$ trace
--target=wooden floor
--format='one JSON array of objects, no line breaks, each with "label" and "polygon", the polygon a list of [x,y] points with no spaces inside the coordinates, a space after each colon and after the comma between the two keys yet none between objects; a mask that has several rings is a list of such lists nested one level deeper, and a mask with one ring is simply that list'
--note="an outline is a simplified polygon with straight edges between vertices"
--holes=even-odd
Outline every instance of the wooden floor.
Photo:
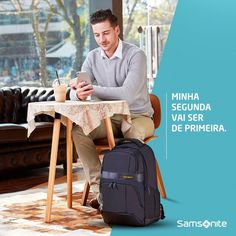
[{"label": "wooden floor", "polygon": [[[44,222],[47,191],[48,173],[50,168],[44,168],[12,173],[7,175],[1,173],[0,182],[0,235],[32,235],[36,236],[49,235],[60,235],[64,234],[73,236],[80,235],[106,235],[106,236],[110,235],[111,229],[108,225],[105,224],[100,213],[88,205],[86,206],[81,206],[81,202],[83,187],[85,181],[84,177],[84,173],[79,160],[78,163],[73,163],[73,208],[69,209],[66,204],[67,196],[66,174],[64,171],[62,166],[57,166],[54,190],[52,212],[50,224]],[[96,197],[91,192],[89,198]]]},{"label": "wooden floor", "polygon": [[[48,177],[49,169],[48,167],[44,168],[41,168],[29,170],[19,171],[11,173],[3,174],[0,175],[0,194],[5,193],[9,193],[26,190],[42,184],[46,185],[48,181]],[[62,165],[61,166],[57,166],[56,175],[56,182],[60,181],[61,182],[65,182],[66,180],[66,173]],[[83,172],[80,163],[75,163],[77,164],[73,164],[73,179],[77,179],[80,178],[81,180],[81,172]]]}]

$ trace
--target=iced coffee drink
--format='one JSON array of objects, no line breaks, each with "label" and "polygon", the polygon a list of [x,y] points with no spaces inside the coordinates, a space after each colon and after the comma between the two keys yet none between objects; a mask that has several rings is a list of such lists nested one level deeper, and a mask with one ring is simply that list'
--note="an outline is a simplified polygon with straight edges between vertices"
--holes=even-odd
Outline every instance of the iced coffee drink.
[{"label": "iced coffee drink", "polygon": [[53,87],[54,91],[55,101],[60,102],[65,102],[66,98],[67,88],[67,84],[66,84],[61,80],[62,81],[55,80],[53,83]]}]

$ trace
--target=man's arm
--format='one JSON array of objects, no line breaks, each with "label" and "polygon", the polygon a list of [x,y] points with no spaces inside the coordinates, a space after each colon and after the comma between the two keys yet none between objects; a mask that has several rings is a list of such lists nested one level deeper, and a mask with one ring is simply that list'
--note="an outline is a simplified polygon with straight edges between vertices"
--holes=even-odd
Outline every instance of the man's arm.
[{"label": "man's arm", "polygon": [[128,103],[133,101],[142,90],[143,92],[143,85],[144,87],[147,82],[146,77],[146,57],[143,51],[139,51],[134,54],[129,63],[129,70],[126,78],[122,86],[120,87],[102,87],[98,85],[93,85],[94,91],[94,95],[98,97],[103,100],[118,100],[123,99],[127,101]]}]

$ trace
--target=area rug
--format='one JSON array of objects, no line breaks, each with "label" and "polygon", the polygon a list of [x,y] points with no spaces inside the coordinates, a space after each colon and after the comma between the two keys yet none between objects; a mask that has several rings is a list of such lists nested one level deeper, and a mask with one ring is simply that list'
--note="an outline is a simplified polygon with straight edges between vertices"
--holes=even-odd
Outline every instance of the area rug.
[{"label": "area rug", "polygon": [[[95,210],[90,207],[80,205],[80,200],[82,196],[83,183],[73,183],[73,209],[68,209],[66,205],[66,183],[61,183],[56,185],[54,190],[52,210],[51,223],[44,223],[45,207],[47,192],[47,186],[38,186],[32,189],[19,192],[4,194],[0,194],[0,236],[47,236],[54,235],[83,236],[89,235],[94,236],[110,235],[111,228],[103,222],[101,215]],[[95,197],[90,194],[90,198]]]}]

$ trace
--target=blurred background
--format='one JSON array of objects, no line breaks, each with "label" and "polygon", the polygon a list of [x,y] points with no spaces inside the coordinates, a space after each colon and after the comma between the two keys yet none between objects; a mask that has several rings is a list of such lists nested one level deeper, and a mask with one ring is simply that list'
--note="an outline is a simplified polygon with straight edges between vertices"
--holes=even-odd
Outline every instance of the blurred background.
[{"label": "blurred background", "polygon": [[99,9],[105,9],[110,8],[118,16],[121,29],[121,38],[126,41],[134,44],[143,49],[147,56],[148,65],[147,82],[151,93],[154,82],[158,75],[158,71],[161,58],[164,49],[177,3],[177,0],[69,0],[65,1],[61,0],[0,0],[0,87],[17,85],[22,86],[37,86],[50,87],[55,77],[55,70],[57,70],[60,76],[73,78],[75,72],[80,70],[82,64],[88,52],[97,46],[94,40],[89,23],[89,17],[91,13]]}]

